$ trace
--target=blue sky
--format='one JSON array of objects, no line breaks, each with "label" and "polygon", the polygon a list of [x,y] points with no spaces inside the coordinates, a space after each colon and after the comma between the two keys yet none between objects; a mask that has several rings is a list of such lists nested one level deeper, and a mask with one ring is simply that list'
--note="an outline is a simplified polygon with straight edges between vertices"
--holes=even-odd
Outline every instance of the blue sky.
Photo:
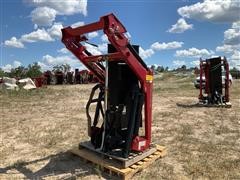
[{"label": "blue sky", "polygon": [[[102,16],[110,13],[114,13],[128,30],[131,43],[140,45],[140,55],[148,65],[154,64],[166,66],[173,68],[183,65],[192,66],[197,65],[200,57],[207,58],[214,56],[227,56],[231,66],[240,67],[240,3],[236,0],[227,0],[223,1],[209,0],[201,1],[179,0],[132,0],[126,1],[116,0],[112,1],[106,0],[64,0],[9,0],[2,0],[0,5],[1,17],[1,56],[0,67],[8,72],[10,68],[37,62],[41,65],[43,70],[48,69],[55,65],[60,64],[67,63],[74,67],[83,68],[80,62],[67,51],[61,41],[61,28],[69,25],[77,26],[97,21]],[[106,52],[106,46],[107,42],[102,33],[94,33],[88,34],[89,41],[98,44],[100,48],[96,48],[86,45],[93,54],[101,54]]]}]

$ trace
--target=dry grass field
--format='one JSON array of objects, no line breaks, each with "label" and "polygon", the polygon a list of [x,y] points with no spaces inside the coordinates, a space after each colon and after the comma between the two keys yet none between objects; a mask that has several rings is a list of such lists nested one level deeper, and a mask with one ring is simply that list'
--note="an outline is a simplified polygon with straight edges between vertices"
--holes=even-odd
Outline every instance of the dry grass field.
[{"label": "dry grass field", "polygon": [[[67,152],[71,147],[76,145],[81,141],[88,139],[86,131],[87,129],[87,123],[85,115],[85,107],[90,91],[93,84],[87,85],[74,85],[52,86],[32,91],[4,92],[0,91],[0,107],[1,123],[0,130],[1,134],[0,157],[0,179],[96,179],[113,178],[101,172],[97,167],[90,164],[86,164],[77,157]],[[135,175],[134,179],[240,179],[240,81],[235,79],[230,90],[231,94],[230,100],[232,104],[232,108],[228,109],[224,108],[214,108],[182,106],[197,103],[198,90],[193,87],[193,77],[166,73],[155,77],[153,101],[153,121],[152,132],[153,142],[167,147],[169,153],[163,158],[158,160],[148,168]]]}]

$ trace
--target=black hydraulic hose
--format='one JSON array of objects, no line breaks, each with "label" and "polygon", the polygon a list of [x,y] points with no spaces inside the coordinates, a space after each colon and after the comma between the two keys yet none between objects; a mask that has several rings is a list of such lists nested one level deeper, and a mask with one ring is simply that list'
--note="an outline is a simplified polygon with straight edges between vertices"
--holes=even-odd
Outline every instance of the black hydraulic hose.
[{"label": "black hydraulic hose", "polygon": [[123,150],[123,157],[127,158],[129,154],[131,148],[131,144],[132,142],[134,129],[135,125],[135,121],[137,109],[139,94],[138,88],[137,85],[136,85],[131,92],[131,94],[128,105],[127,114],[128,124],[126,140],[125,147]]},{"label": "black hydraulic hose", "polygon": [[144,102],[144,95],[143,93],[139,93],[137,108],[135,123],[133,135],[135,136],[138,135],[139,131],[140,124],[143,122],[141,122],[142,120],[142,109]]},{"label": "black hydraulic hose", "polygon": [[89,99],[86,106],[86,112],[88,124],[88,135],[91,136],[91,125],[92,123],[91,120],[92,122],[91,117],[89,112],[89,108],[92,102],[92,100],[94,96],[95,92],[97,89],[101,89],[102,85],[100,84],[96,84],[98,85],[95,85],[92,89]]}]

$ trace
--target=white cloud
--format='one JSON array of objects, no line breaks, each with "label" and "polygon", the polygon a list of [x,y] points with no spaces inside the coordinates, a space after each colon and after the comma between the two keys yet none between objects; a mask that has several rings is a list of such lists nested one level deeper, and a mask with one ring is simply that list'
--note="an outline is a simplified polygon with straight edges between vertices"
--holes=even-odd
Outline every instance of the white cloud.
[{"label": "white cloud", "polygon": [[42,71],[50,70],[51,68],[51,67],[42,62],[38,61],[37,63],[41,68]]},{"label": "white cloud", "polygon": [[92,39],[98,36],[98,32],[90,32],[92,33],[88,33],[88,35],[87,35],[89,39]]},{"label": "white cloud", "polygon": [[61,38],[62,35],[61,30],[63,27],[63,26],[60,22],[56,22],[58,23],[55,23],[49,28],[47,30],[43,28],[42,29],[38,29],[34,31],[27,34],[22,35],[21,38],[17,39],[16,37],[12,37],[10,40],[6,40],[4,43],[5,46],[13,47],[18,48],[24,48],[24,42],[31,43],[41,41],[49,42]]},{"label": "white cloud", "polygon": [[62,64],[66,63],[66,62],[69,58],[68,56],[64,56],[54,57],[50,55],[46,54],[48,55],[43,56],[43,59],[42,57],[43,62],[47,63],[49,65],[55,65]]},{"label": "white cloud", "polygon": [[139,54],[142,59],[146,59],[150,57],[154,54],[154,51],[151,49],[147,49],[145,50],[141,47],[139,47]]},{"label": "white cloud", "polygon": [[[99,44],[98,47],[93,46],[89,44],[85,43],[84,45],[87,49],[89,52],[90,52],[94,55],[99,55],[107,53],[107,43]],[[65,48],[62,48],[56,51],[62,54],[70,54],[70,52],[67,48],[63,47]]]},{"label": "white cloud", "polygon": [[182,7],[178,9],[178,13],[183,17],[199,20],[205,21],[216,22],[234,22],[238,20],[239,20],[240,4],[238,0],[221,0],[223,1],[217,0],[204,0],[203,2],[199,2],[192,5]]},{"label": "white cloud", "polygon": [[61,30],[63,27],[62,23],[58,22],[59,23],[54,23],[53,26],[48,29],[47,30],[47,31],[52,38],[59,38],[59,40],[62,36],[62,34]]},{"label": "white cloud", "polygon": [[208,58],[218,58],[220,56],[218,55],[213,55],[215,54],[212,55]]},{"label": "white cloud", "polygon": [[224,44],[223,46],[218,46],[216,47],[216,51],[221,52],[228,53],[232,53],[236,50],[240,48],[240,44],[236,45],[228,45]]},{"label": "white cloud", "polygon": [[53,57],[53,56],[46,54],[48,55],[43,56],[42,61],[45,64],[49,66],[52,66],[64,64],[68,64],[72,66],[78,64],[79,64],[80,61],[75,58],[74,56],[70,55],[71,56],[66,55]]},{"label": "white cloud", "polygon": [[229,54],[227,58],[231,67],[235,67],[239,69],[240,69],[240,50],[239,52],[240,46],[240,21],[237,21],[233,23],[231,28],[226,30],[224,33],[224,44],[221,46],[216,47],[216,51],[221,52],[225,52],[223,53]]},{"label": "white cloud", "polygon": [[23,64],[19,61],[14,61],[13,63],[13,67],[18,67],[22,65]]},{"label": "white cloud", "polygon": [[49,35],[47,31],[43,28],[44,29],[37,29],[36,31],[30,32],[32,33],[22,35],[20,39],[22,42],[26,42],[31,43],[39,41],[54,41],[54,39]]},{"label": "white cloud", "polygon": [[224,33],[224,44],[222,46],[218,46],[216,47],[216,51],[220,52],[229,53],[234,53],[236,50],[240,49],[240,21],[238,21],[233,23],[231,28],[226,30]]},{"label": "white cloud", "polygon": [[15,37],[13,37],[9,40],[6,40],[4,43],[5,46],[19,48],[24,48],[24,44],[19,40]]},{"label": "white cloud", "polygon": [[93,46],[89,44],[85,43],[84,46],[86,47],[87,51],[88,51],[93,55],[101,55],[102,53],[98,48],[98,47]]},{"label": "white cloud", "polygon": [[172,49],[176,49],[182,47],[182,45],[185,43],[181,42],[174,41],[172,42],[165,43],[165,42],[162,43],[156,42],[151,45],[151,49],[156,50],[163,50]]},{"label": "white cloud", "polygon": [[109,42],[108,39],[108,38],[106,34],[103,34],[101,37],[102,42]]},{"label": "white cloud", "polygon": [[1,69],[5,72],[11,72],[11,69],[14,67],[10,64],[6,64],[6,65],[1,67]]},{"label": "white cloud", "polygon": [[88,51],[93,55],[99,55],[106,54],[107,52],[107,43],[104,43],[97,45],[98,47],[93,46],[90,44],[84,43],[85,48],[86,46],[87,51]]},{"label": "white cloud", "polygon": [[233,55],[231,56],[231,60],[234,60],[239,61],[240,64],[240,51],[234,51]]},{"label": "white cloud", "polygon": [[48,7],[38,7],[36,8],[32,11],[30,17],[31,15],[32,21],[33,23],[38,25],[39,26],[48,26],[53,24],[51,23],[55,20],[57,12],[56,10]]},{"label": "white cloud", "polygon": [[78,21],[80,22],[77,22],[71,25],[72,28],[76,28],[80,26],[83,26],[85,23],[82,21]]},{"label": "white cloud", "polygon": [[229,62],[230,68],[231,69],[234,67],[240,71],[240,63],[235,61],[231,61]]},{"label": "white cloud", "polygon": [[[41,61],[38,61],[38,65],[40,65],[42,71],[50,70],[54,69],[52,68],[57,65],[68,64],[71,66],[71,70],[72,72],[75,68],[82,69],[83,69],[83,67],[80,61],[67,61],[67,63],[61,63],[61,62],[65,61],[60,59],[63,58],[59,56],[55,57],[48,55],[46,55],[42,58],[45,60],[46,58],[50,59],[51,57],[51,64],[48,64],[48,63],[44,61],[45,62]],[[73,58],[75,57],[70,57]]]},{"label": "white cloud", "polygon": [[56,51],[63,54],[65,54],[69,53],[69,50],[66,48],[62,48]]},{"label": "white cloud", "polygon": [[1,67],[1,69],[5,72],[9,72],[12,70],[10,69],[16,68],[22,65],[23,64],[19,61],[14,61],[13,64],[6,64],[6,65]]},{"label": "white cloud", "polygon": [[200,62],[199,60],[195,60],[189,63],[194,66],[199,66]]},{"label": "white cloud", "polygon": [[229,63],[231,67],[235,67],[240,70],[240,51],[236,51],[238,50],[234,51],[232,55],[229,59]]},{"label": "white cloud", "polygon": [[172,62],[174,66],[178,67],[182,66],[186,64],[184,60],[175,60]]},{"label": "white cloud", "polygon": [[237,28],[240,29],[240,20],[238,21],[237,21],[232,24],[232,28],[237,29]]},{"label": "white cloud", "polygon": [[186,24],[188,23],[184,20],[186,19],[180,18],[177,22],[176,24],[172,25],[172,27],[166,32],[175,33],[182,33],[187,30],[192,29],[193,29],[193,25],[191,24]]},{"label": "white cloud", "polygon": [[106,43],[105,43],[98,45],[99,52],[100,51],[105,54],[106,53],[107,53],[108,44]]},{"label": "white cloud", "polygon": [[38,29],[38,25],[36,24],[34,24],[34,29]]},{"label": "white cloud", "polygon": [[84,68],[82,64],[75,56],[71,55],[65,55],[55,56],[55,57],[48,54],[45,54],[39,62],[38,60],[38,63],[44,71],[48,70],[52,70],[53,67],[57,65],[68,64],[70,65],[72,69],[70,70],[74,70],[75,68],[82,69]]},{"label": "white cloud", "polygon": [[62,15],[71,15],[79,13],[83,14],[85,17],[87,14],[87,0],[70,0],[60,1],[62,2],[55,0],[23,0],[27,3],[36,7],[45,7],[45,6],[53,9],[57,11],[57,14]]},{"label": "white cloud", "polygon": [[192,47],[194,48],[191,48],[187,50],[177,50],[175,56],[180,57],[208,57],[214,54],[214,52],[210,50],[210,51],[206,49],[199,49]]},{"label": "white cloud", "polygon": [[224,43],[227,44],[233,45],[238,44],[240,44],[240,32],[239,23],[237,24],[238,23],[233,23],[232,28],[229,29],[224,32]]}]

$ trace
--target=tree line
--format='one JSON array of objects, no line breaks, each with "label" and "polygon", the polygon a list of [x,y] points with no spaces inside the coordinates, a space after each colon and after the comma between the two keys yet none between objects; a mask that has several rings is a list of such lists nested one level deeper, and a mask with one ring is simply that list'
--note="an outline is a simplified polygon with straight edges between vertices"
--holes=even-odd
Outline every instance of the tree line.
[{"label": "tree line", "polygon": [[[39,77],[43,75],[43,73],[40,65],[36,62],[32,63],[34,64],[29,64],[27,67],[23,66],[21,66],[14,68],[11,69],[10,72],[6,72],[2,69],[0,67],[0,77],[7,77],[16,78],[20,78],[20,79],[29,77],[32,78]],[[54,73],[61,72],[65,74],[71,70],[71,66],[68,64],[61,64],[63,65],[59,65],[53,66],[52,71]]]},{"label": "tree line", "polygon": [[[5,77],[3,76],[14,78],[25,78],[29,77],[32,78],[41,76],[43,73],[40,65],[36,62],[32,64],[29,64],[27,67],[21,66],[14,68],[11,69],[10,72],[4,72],[3,69],[0,68],[0,77]],[[65,74],[71,70],[71,66],[68,64],[61,64],[63,65],[59,65],[53,66],[52,71],[54,73],[61,72]],[[166,67],[159,65],[151,65],[150,69],[151,68],[155,73],[166,72],[170,71],[168,66]],[[195,69],[197,68],[195,67],[194,69],[193,67],[187,68],[187,66],[186,65],[182,65],[182,66],[172,70],[173,71],[191,71]],[[238,78],[240,78],[240,72],[237,68],[233,67],[230,71],[233,77]]]}]

